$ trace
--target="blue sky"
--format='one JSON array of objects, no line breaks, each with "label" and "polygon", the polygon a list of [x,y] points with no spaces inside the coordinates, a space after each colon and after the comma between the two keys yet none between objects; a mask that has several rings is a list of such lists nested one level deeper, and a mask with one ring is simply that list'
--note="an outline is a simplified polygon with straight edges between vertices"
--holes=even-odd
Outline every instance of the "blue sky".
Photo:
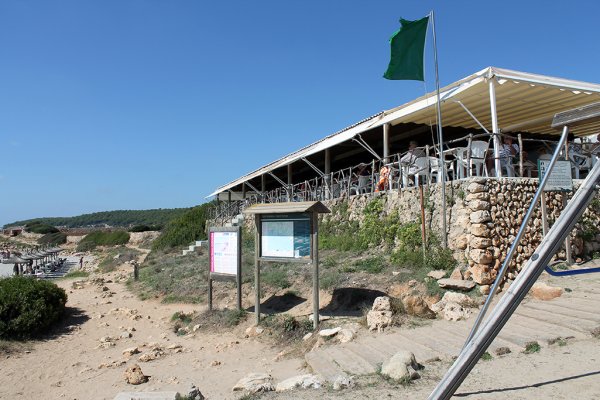
[{"label": "blue sky", "polygon": [[[262,165],[381,110],[392,108],[423,94],[426,88],[420,82],[384,80],[382,76],[389,60],[388,38],[399,28],[398,18],[418,19],[435,9],[441,85],[450,83],[489,65],[599,83],[600,5],[593,1],[550,2],[546,1],[462,2],[436,1],[287,1],[275,0],[214,2],[204,1],[84,1],[1,1],[0,7],[0,225],[20,219],[48,216],[67,216],[104,210],[186,207],[202,203],[212,190]],[[434,90],[430,39],[426,59],[428,66],[426,90]]]}]

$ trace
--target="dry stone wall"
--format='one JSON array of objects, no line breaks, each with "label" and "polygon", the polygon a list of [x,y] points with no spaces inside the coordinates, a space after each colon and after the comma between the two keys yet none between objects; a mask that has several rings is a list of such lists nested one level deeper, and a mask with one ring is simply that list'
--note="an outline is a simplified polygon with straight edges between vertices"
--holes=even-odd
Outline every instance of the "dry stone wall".
[{"label": "dry stone wall", "polygon": [[[446,183],[448,247],[453,250],[454,258],[465,266],[464,277],[484,286],[493,282],[518,231],[538,187],[538,179],[520,178],[475,178]],[[335,212],[321,216],[324,221],[341,221],[345,219],[362,223],[364,219],[364,209],[375,198],[379,198],[383,204],[382,218],[397,210],[401,224],[418,221],[421,214],[421,202],[418,188],[410,188],[405,190],[352,196],[323,202]],[[577,258],[600,251],[600,197],[598,193],[571,234],[573,255]],[[537,206],[510,264],[507,278],[512,281],[542,240],[542,223],[541,210]],[[432,185],[424,190],[424,204],[427,232],[442,237],[440,185]],[[547,192],[546,197],[548,219],[550,226],[558,217],[563,208],[563,196],[571,197],[571,193]],[[254,226],[252,218],[245,218],[245,226],[253,232]],[[557,256],[565,258],[564,248]],[[580,185],[575,182],[575,190]]]}]

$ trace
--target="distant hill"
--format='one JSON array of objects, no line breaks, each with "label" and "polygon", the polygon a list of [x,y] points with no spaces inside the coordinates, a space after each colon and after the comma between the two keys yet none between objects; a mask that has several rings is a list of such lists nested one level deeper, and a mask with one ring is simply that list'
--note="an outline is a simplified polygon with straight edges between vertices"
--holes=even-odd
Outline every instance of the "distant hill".
[{"label": "distant hill", "polygon": [[179,217],[189,211],[192,208],[178,208],[174,209],[129,210],[120,210],[99,212],[70,217],[56,217],[40,218],[18,221],[4,225],[4,229],[11,226],[22,226],[34,223],[42,223],[58,227],[76,228],[93,227],[100,227],[106,225],[114,227],[129,227],[137,225],[141,225],[164,226],[172,220]]}]

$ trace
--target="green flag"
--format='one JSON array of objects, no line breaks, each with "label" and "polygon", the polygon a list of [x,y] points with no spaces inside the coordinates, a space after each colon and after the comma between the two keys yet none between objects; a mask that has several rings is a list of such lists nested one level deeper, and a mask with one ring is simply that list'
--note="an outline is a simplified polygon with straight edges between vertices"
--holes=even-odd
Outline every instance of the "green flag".
[{"label": "green flag", "polygon": [[419,20],[411,21],[400,19],[401,27],[390,39],[391,49],[391,59],[387,70],[384,75],[384,78],[392,80],[415,80],[424,81],[424,69],[423,65],[425,40],[429,17],[427,16]]}]

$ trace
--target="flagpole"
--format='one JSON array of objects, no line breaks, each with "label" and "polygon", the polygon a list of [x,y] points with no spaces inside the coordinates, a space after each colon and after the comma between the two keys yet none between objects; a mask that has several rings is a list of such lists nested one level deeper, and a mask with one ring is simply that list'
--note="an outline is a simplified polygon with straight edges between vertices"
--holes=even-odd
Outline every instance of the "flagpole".
[{"label": "flagpole", "polygon": [[442,239],[443,247],[447,249],[447,237],[446,214],[446,200],[445,189],[446,177],[445,164],[443,156],[443,138],[442,127],[441,108],[440,95],[439,76],[438,69],[437,48],[434,15],[433,9],[430,13],[432,30],[434,53],[435,69],[436,91],[437,101],[436,105],[437,111],[437,125],[439,148],[439,173],[441,176],[441,197],[442,219],[442,232],[443,230]]}]

